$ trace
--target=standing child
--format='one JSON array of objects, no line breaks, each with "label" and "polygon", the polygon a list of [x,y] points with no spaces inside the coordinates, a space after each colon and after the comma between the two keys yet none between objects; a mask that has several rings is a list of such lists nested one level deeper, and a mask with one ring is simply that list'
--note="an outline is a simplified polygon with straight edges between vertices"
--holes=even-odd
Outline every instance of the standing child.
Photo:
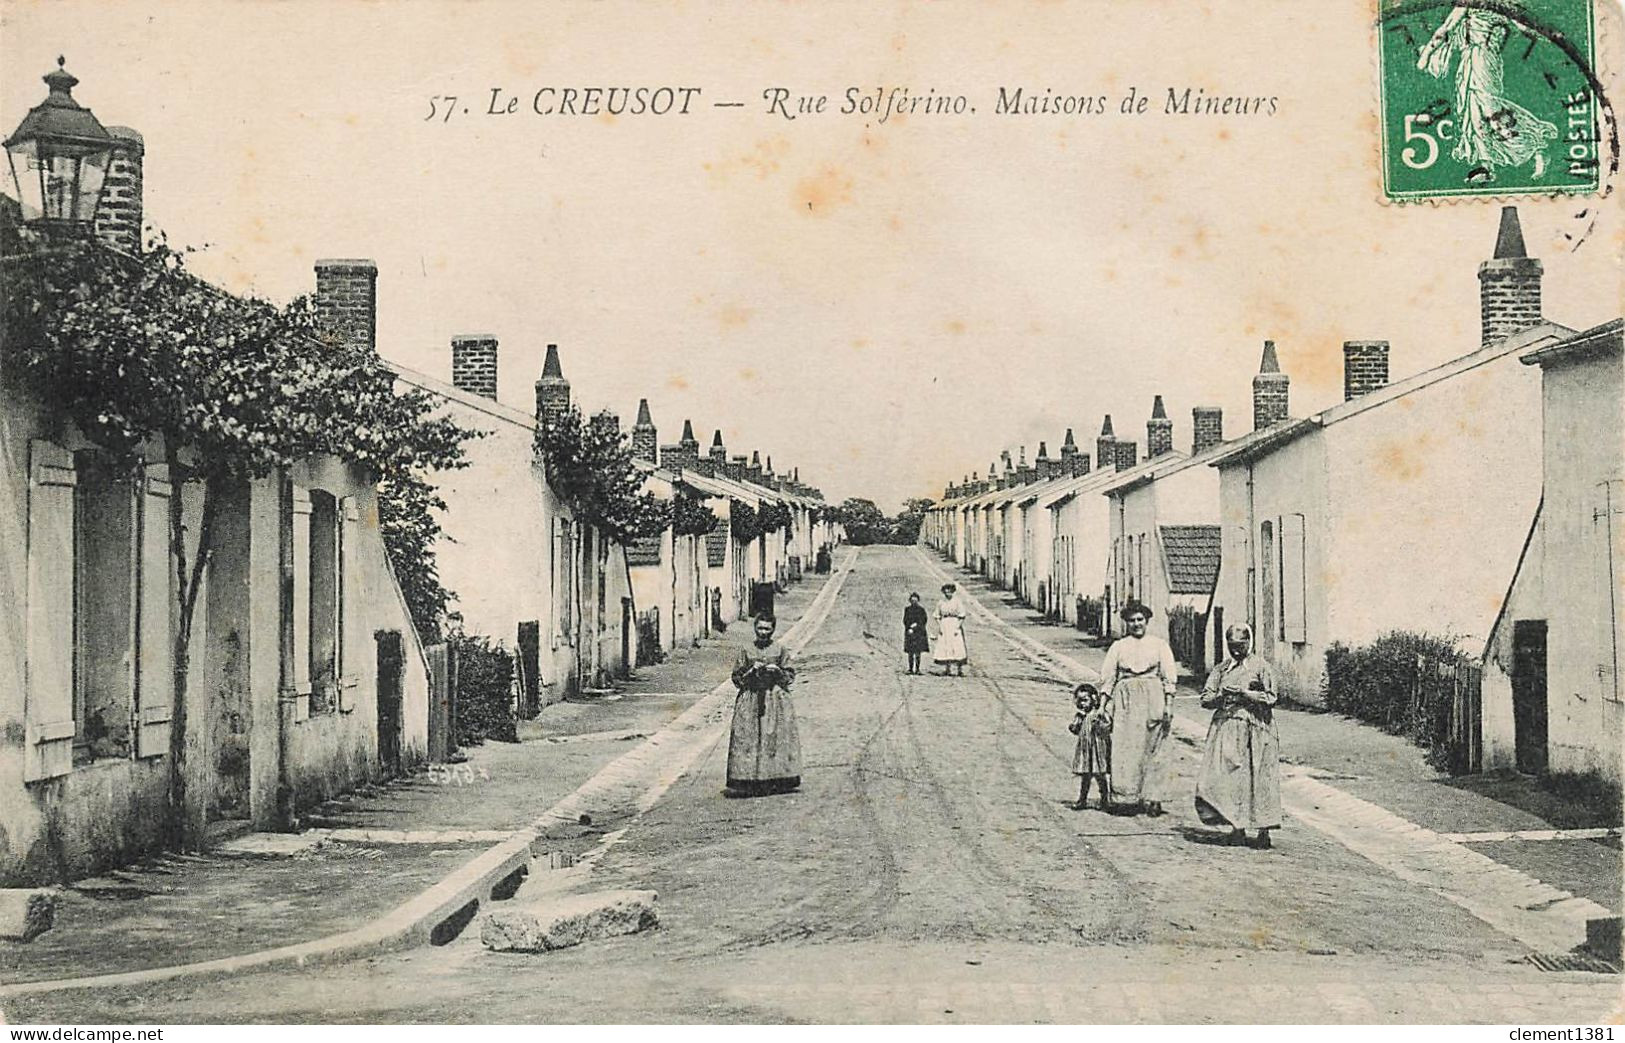
[{"label": "standing child", "polygon": [[1108,779],[1111,769],[1111,699],[1091,683],[1083,682],[1074,689],[1074,702],[1077,712],[1069,729],[1078,736],[1072,766],[1073,773],[1081,776],[1079,800],[1069,806],[1074,810],[1085,811],[1092,778],[1098,780],[1101,809],[1106,809],[1109,801]]},{"label": "standing child", "polygon": [[919,593],[910,593],[909,602],[903,613],[904,647],[908,662],[907,673],[917,675],[921,673],[921,655],[929,650],[929,641],[927,629],[928,616],[921,603],[921,599]]}]

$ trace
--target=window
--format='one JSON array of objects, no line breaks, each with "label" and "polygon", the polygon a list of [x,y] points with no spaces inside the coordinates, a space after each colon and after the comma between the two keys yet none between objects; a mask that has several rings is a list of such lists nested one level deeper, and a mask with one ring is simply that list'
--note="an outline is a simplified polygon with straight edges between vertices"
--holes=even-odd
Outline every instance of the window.
[{"label": "window", "polygon": [[94,451],[75,453],[38,439],[29,444],[26,683],[23,694],[24,742],[23,780],[29,782],[67,775],[77,765],[100,759],[159,756],[168,752],[173,680],[171,619],[174,605],[168,543],[170,487],[164,466],[120,467]]},{"label": "window", "polygon": [[554,630],[556,639],[566,643],[573,643],[574,620],[573,611],[574,577],[575,573],[573,533],[570,520],[554,519],[553,572],[552,582],[554,605]]},{"label": "window", "polygon": [[1277,610],[1276,581],[1277,553],[1274,536],[1274,527],[1272,521],[1264,521],[1260,527],[1260,597],[1259,630],[1262,635],[1273,642],[1280,634],[1280,622]]},{"label": "window", "polygon": [[291,630],[289,677],[296,720],[353,707],[347,695],[359,682],[346,658],[346,644],[359,648],[359,640],[355,534],[359,511],[353,498],[341,498],[322,490],[309,490],[292,485],[287,508],[291,537],[286,565],[291,586],[284,625]]},{"label": "window", "polygon": [[308,676],[310,680],[310,714],[325,713],[337,709],[341,667],[339,660],[341,624],[341,522],[337,497],[324,491],[314,490],[310,494],[308,561],[305,572],[308,577]]},{"label": "window", "polygon": [[73,676],[74,764],[98,759],[129,756],[132,747],[131,712],[134,705],[136,656],[136,505],[134,476],[95,451],[83,451],[73,454],[76,483],[73,496]]}]

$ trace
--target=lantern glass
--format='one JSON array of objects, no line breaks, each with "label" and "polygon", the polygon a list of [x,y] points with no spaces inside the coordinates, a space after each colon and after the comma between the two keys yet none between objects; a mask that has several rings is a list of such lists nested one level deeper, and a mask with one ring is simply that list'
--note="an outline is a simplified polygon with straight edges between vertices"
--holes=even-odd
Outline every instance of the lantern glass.
[{"label": "lantern glass", "polygon": [[25,219],[88,224],[94,220],[111,155],[110,150],[71,141],[47,141],[32,138],[12,143],[7,151],[18,199]]}]

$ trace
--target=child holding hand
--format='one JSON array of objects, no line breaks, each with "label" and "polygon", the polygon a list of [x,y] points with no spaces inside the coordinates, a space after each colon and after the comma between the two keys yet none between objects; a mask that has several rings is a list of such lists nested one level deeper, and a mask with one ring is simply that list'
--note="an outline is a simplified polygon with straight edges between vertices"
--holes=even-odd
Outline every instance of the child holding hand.
[{"label": "child holding hand", "polygon": [[1112,722],[1110,697],[1093,684],[1084,681],[1075,688],[1073,695],[1076,714],[1068,729],[1078,737],[1071,771],[1080,777],[1080,793],[1077,801],[1069,805],[1072,810],[1085,811],[1092,778],[1098,780],[1101,808],[1106,810],[1109,792],[1107,783],[1110,770],[1111,732]]}]

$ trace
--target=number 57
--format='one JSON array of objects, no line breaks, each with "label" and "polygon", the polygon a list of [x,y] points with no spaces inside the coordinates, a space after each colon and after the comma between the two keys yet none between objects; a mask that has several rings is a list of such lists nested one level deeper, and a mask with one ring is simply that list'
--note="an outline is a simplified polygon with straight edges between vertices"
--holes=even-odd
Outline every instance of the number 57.
[{"label": "number 57", "polygon": [[[1406,115],[1404,119],[1404,140],[1407,144],[1401,154],[1401,160],[1406,166],[1416,170],[1424,170],[1430,167],[1437,161],[1440,152],[1439,139],[1448,139],[1452,136],[1448,129],[1454,121],[1446,119],[1436,119],[1428,113]],[[1426,147],[1425,159],[1418,158],[1419,148],[1409,143],[1420,141]],[[1418,129],[1418,125],[1425,127],[1431,126],[1436,127],[1437,138],[1425,130]]]},{"label": "number 57", "polygon": [[457,98],[453,96],[430,96],[429,101],[429,111],[423,120],[428,121],[433,120],[437,114],[437,102],[443,101],[445,105],[443,122],[448,122],[456,106]]}]

